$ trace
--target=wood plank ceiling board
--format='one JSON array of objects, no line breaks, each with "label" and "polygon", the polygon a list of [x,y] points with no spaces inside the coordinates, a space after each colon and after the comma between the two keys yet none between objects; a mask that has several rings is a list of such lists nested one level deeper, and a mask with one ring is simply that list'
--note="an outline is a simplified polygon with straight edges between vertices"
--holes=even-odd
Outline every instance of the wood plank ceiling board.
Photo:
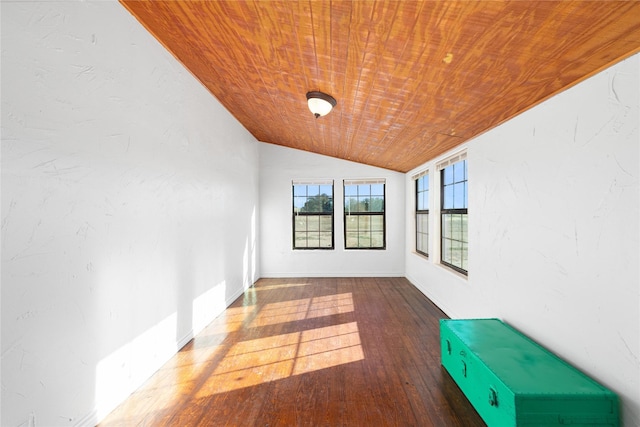
[{"label": "wood plank ceiling board", "polygon": [[[403,172],[408,171],[490,129],[609,66],[640,51],[640,1],[503,1],[481,2],[464,1],[330,0],[159,1],[151,0],[119,0],[258,140]],[[335,97],[339,103],[329,115],[315,119],[306,106],[306,91],[319,90]]]}]

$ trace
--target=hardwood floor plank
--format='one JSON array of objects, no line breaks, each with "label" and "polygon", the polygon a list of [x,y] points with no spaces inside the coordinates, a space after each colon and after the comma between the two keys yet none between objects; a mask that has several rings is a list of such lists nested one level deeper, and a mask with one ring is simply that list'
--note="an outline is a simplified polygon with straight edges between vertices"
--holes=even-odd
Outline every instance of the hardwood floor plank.
[{"label": "hardwood floor plank", "polygon": [[298,278],[294,279],[261,279],[168,362],[142,387],[107,417],[100,426],[381,426],[401,426],[472,427],[485,425],[453,381],[440,365],[439,319],[447,317],[404,278]]}]

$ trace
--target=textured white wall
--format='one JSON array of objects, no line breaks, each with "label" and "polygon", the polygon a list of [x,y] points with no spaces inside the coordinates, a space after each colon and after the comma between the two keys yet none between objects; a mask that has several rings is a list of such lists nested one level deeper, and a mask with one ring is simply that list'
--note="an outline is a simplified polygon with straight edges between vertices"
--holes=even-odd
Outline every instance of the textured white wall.
[{"label": "textured white wall", "polygon": [[2,2],[2,420],[2,426],[33,425],[38,426],[93,425],[257,278],[258,142],[119,4],[115,2]]},{"label": "textured white wall", "polygon": [[[260,211],[261,277],[368,276],[404,276],[405,223],[404,218],[404,175],[396,172],[270,144],[260,144]],[[345,250],[343,228],[343,198],[342,180],[355,178],[386,178],[386,250]],[[335,250],[292,250],[292,180],[313,178],[334,179],[334,204]]]},{"label": "textured white wall", "polygon": [[623,401],[624,425],[640,426],[640,309],[639,232],[640,212],[639,103],[640,55],[635,55],[526,112],[468,143],[470,271],[467,281],[413,253],[413,186],[407,174],[407,277],[453,317],[499,317],[531,336],[618,393]]}]

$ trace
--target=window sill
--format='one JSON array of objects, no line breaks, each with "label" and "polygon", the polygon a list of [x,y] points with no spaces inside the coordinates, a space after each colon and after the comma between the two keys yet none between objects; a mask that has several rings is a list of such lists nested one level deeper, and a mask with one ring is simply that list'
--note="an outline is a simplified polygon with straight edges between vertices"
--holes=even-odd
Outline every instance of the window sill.
[{"label": "window sill", "polygon": [[426,254],[413,250],[415,251],[412,251],[413,254],[421,258],[426,260],[430,260],[430,259],[429,255],[424,255]]},{"label": "window sill", "polygon": [[440,268],[447,272],[452,274],[462,279],[466,282],[468,281],[468,274],[466,275],[457,271],[454,269],[444,264],[437,262],[439,263],[433,263],[436,265]]}]

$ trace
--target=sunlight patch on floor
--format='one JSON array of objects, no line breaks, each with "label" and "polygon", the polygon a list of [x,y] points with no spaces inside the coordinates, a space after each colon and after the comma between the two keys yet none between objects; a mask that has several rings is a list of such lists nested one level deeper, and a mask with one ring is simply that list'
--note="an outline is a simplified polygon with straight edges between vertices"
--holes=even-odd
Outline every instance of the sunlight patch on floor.
[{"label": "sunlight patch on floor", "polygon": [[276,380],[362,360],[364,356],[356,322],[337,325],[246,341],[235,344],[200,390],[196,397],[202,398],[213,394],[227,392],[244,387],[253,386]]},{"label": "sunlight patch on floor", "polygon": [[290,284],[265,285],[254,286],[253,288],[257,291],[274,290],[278,289],[282,289],[294,287],[299,287],[308,286],[311,284],[307,283],[292,283]]},{"label": "sunlight patch on floor", "polygon": [[203,329],[199,335],[194,339],[198,340],[210,335],[225,335],[229,333],[234,332],[240,329],[248,318],[253,315],[256,309],[256,305],[241,306],[243,307],[228,308],[219,316]]},{"label": "sunlight patch on floor", "polygon": [[[244,293],[243,306],[229,308],[203,329],[194,339],[171,359],[118,409],[108,418],[118,425],[126,420],[127,414],[134,413],[145,416],[170,411],[172,407],[187,399],[200,398],[236,390],[365,359],[356,322],[345,323],[241,341],[234,344],[225,344],[230,334],[243,330],[353,312],[354,306],[352,294],[346,293],[270,303],[258,309],[258,295],[251,289]],[[297,285],[273,285],[278,287],[303,286]],[[110,425],[110,420],[101,425]]]},{"label": "sunlight patch on floor", "polygon": [[259,327],[281,323],[299,321],[307,319],[346,313],[354,311],[354,305],[351,292],[333,295],[287,301],[268,304],[263,307],[250,325],[252,327]]}]

